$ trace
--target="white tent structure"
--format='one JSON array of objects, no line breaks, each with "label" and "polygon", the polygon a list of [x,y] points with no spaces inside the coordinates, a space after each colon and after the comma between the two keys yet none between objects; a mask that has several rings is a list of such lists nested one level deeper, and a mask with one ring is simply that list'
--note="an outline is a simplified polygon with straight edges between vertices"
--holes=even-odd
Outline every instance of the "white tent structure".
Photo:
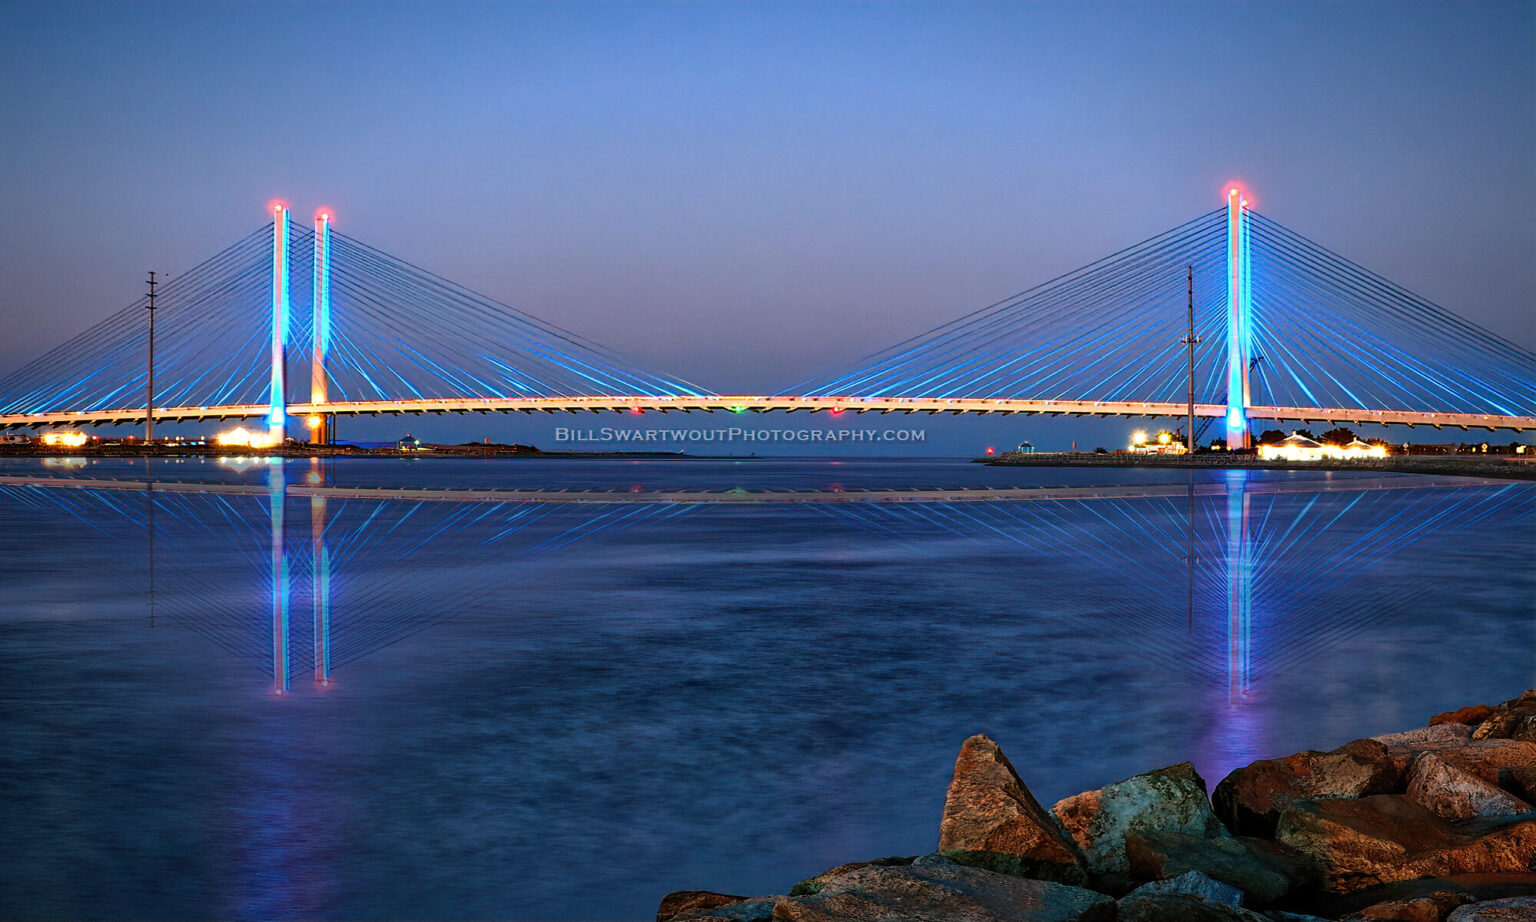
[{"label": "white tent structure", "polygon": [[1327,459],[1342,460],[1359,460],[1385,457],[1387,452],[1384,446],[1370,444],[1357,438],[1342,446],[1322,443],[1302,435],[1294,433],[1277,444],[1259,445],[1258,454],[1261,460],[1312,461]]},{"label": "white tent structure", "polygon": [[1294,433],[1278,443],[1258,446],[1258,457],[1262,460],[1315,461],[1328,457],[1328,446],[1296,433]]}]

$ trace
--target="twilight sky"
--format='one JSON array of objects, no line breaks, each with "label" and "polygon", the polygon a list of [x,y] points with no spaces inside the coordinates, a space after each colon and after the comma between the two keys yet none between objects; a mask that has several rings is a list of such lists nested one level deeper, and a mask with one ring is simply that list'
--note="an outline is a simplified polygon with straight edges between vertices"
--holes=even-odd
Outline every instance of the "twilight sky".
[{"label": "twilight sky", "polygon": [[[613,347],[644,365],[726,392],[776,391],[803,378],[843,370],[871,351],[1217,207],[1224,180],[1243,178],[1265,214],[1528,348],[1536,347],[1536,5],[1528,3],[1398,4],[720,4],[6,3],[0,18],[0,375],[136,298],[146,269],[179,272],[263,224],[269,199],[284,197],[304,219],[320,204],[334,207],[343,232]],[[994,421],[955,438],[1008,441],[1016,431]],[[1063,421],[1043,441],[1077,431]]]}]

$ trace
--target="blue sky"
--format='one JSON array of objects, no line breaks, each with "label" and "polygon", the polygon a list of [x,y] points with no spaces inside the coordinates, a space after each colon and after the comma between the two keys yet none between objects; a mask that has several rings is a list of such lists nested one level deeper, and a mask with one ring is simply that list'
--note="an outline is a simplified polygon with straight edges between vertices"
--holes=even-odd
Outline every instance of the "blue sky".
[{"label": "blue sky", "polygon": [[[0,8],[0,374],[136,298],[145,270],[186,268],[263,224],[268,200],[286,198],[301,216],[327,204],[346,233],[716,391],[761,392],[843,369],[867,353],[1214,208],[1229,177],[1246,180],[1265,214],[1529,348],[1535,347],[1536,5],[1526,3],[678,4],[9,3]],[[955,444],[1008,439],[1017,430],[966,425]],[[1059,422],[1044,441],[1077,431]]]}]

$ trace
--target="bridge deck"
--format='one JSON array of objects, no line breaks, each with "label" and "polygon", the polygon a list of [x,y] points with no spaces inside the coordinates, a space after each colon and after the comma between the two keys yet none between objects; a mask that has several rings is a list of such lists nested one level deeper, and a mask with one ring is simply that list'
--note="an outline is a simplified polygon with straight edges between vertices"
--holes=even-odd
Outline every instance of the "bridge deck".
[{"label": "bridge deck", "polygon": [[[1011,414],[1182,418],[1187,414],[1187,404],[1160,402],[945,398],[889,398],[714,395],[663,397],[638,395],[612,396],[493,399],[489,398],[434,398],[396,401],[338,401],[319,404],[297,403],[287,406],[290,417],[318,414],[359,415],[511,412],[578,413],[676,411],[881,413]],[[1255,406],[1247,409],[1250,420],[1296,421],[1354,425],[1375,424],[1518,431],[1536,429],[1536,417],[1369,409]],[[35,414],[0,415],[0,428],[87,426],[142,423],[146,416],[144,407]],[[193,421],[213,419],[251,419],[264,417],[269,409],[262,405],[156,407],[155,421]],[[1222,417],[1226,410],[1222,404],[1195,404],[1197,417]]]}]

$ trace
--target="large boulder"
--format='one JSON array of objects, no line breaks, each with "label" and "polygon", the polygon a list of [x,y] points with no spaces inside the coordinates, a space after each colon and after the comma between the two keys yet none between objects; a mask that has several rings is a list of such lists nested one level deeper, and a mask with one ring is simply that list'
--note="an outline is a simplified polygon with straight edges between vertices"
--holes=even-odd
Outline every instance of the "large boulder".
[{"label": "large boulder", "polygon": [[1473,727],[1463,723],[1452,722],[1416,729],[1375,736],[1370,738],[1387,745],[1391,749],[1400,747],[1412,749],[1416,751],[1453,748],[1464,744],[1472,738]]},{"label": "large boulder", "polygon": [[1392,792],[1400,782],[1401,774],[1389,754],[1388,745],[1376,740],[1357,740],[1328,752],[1308,751],[1276,759],[1260,760],[1235,770],[1218,784],[1213,795],[1214,812],[1232,831],[1242,835],[1272,837],[1280,814],[1294,802],[1327,798],[1353,798]]},{"label": "large boulder", "polygon": [[747,900],[745,896],[723,894],[718,892],[701,890],[684,890],[670,893],[663,897],[657,911],[656,922],[668,922],[683,913],[692,910],[707,910]]},{"label": "large boulder", "polygon": [[1129,870],[1125,838],[1131,834],[1158,831],[1176,832],[1205,837],[1229,835],[1215,815],[1207,798],[1205,783],[1189,762],[1134,776],[1101,789],[1072,796],[1054,804],[1052,811],[1083,853],[1089,870],[1095,874],[1126,874]]},{"label": "large boulder", "polygon": [[800,896],[809,895],[822,891],[826,882],[834,878],[865,867],[911,866],[916,857],[887,857],[864,862],[857,862],[841,865],[799,882],[789,890],[789,896]]},{"label": "large boulder", "polygon": [[1176,895],[1193,897],[1208,902],[1239,906],[1243,905],[1244,893],[1238,888],[1211,878],[1197,871],[1191,871],[1174,878],[1150,882],[1135,889],[1123,899],[1130,900],[1145,897]]},{"label": "large boulder", "polygon": [[1431,727],[1448,723],[1468,725],[1474,726],[1480,723],[1496,712],[1497,708],[1491,705],[1480,704],[1467,706],[1453,711],[1445,712],[1432,716],[1428,722]]},{"label": "large boulder", "polygon": [[1337,799],[1295,802],[1284,811],[1277,826],[1276,838],[1313,864],[1328,892],[1347,892],[1386,882],[1435,876],[1536,870],[1536,822],[1526,819],[1500,824],[1487,824],[1471,829],[1459,828],[1401,795],[1376,795],[1353,800]]},{"label": "large boulder", "polygon": [[1421,896],[1380,902],[1344,916],[1340,918],[1352,922],[1442,922],[1452,910],[1473,900],[1469,894],[1454,890],[1437,890]]},{"label": "large boulder", "polygon": [[1457,894],[1457,902],[1466,903],[1520,896],[1536,896],[1536,873],[1524,872],[1489,874],[1466,874],[1443,877],[1426,877],[1373,886],[1345,894],[1331,894],[1312,901],[1307,908],[1330,917],[1337,917],[1383,904],[1412,903],[1444,893]]},{"label": "large boulder", "polygon": [[1446,922],[1536,922],[1536,897],[1514,897],[1475,903],[1458,908],[1448,916]]},{"label": "large boulder", "polygon": [[[727,903],[716,903],[709,905],[710,901],[676,912],[669,916],[658,913],[658,922],[773,922],[774,910],[779,898],[771,896],[743,899]],[[685,893],[707,893],[707,891],[681,891]],[[667,908],[663,900],[663,909]]]},{"label": "large boulder", "polygon": [[1506,739],[1530,742],[1536,742],[1536,707],[1502,712],[1491,717],[1476,728],[1472,735],[1473,740],[1492,739]]},{"label": "large boulder", "polygon": [[1483,779],[1450,765],[1436,753],[1424,752],[1416,756],[1410,767],[1407,780],[1406,797],[1446,820],[1461,820],[1510,816],[1532,811],[1531,805]]},{"label": "large boulder", "polygon": [[1269,922],[1267,917],[1246,909],[1219,902],[1210,902],[1188,895],[1157,895],[1153,896],[1127,896],[1118,903],[1117,922]]},{"label": "large boulder", "polygon": [[997,744],[982,734],[965,740],[956,761],[953,779],[948,790],[941,823],[939,853],[957,862],[998,872],[1074,884],[1086,883],[1082,859],[1076,845],[1034,798]]},{"label": "large boulder", "polygon": [[1062,884],[1001,874],[940,859],[923,858],[908,866],[864,867],[827,880],[819,893],[780,899],[773,912],[774,922],[896,922],[1003,922],[1111,922],[1115,916],[1114,900],[1092,891]]},{"label": "large boulder", "polygon": [[1472,739],[1512,739],[1536,743],[1536,689],[1532,689],[1515,698],[1498,705],[1474,705],[1430,717],[1430,728],[1451,724],[1469,725]]},{"label": "large boulder", "polygon": [[1205,837],[1165,831],[1151,831],[1126,835],[1126,851],[1131,877],[1141,880],[1174,878],[1191,871],[1199,871],[1212,878],[1244,891],[1252,905],[1265,906],[1278,902],[1295,887],[1306,887],[1310,868],[1300,857],[1279,843],[1246,837]]},{"label": "large boulder", "polygon": [[1504,703],[1477,726],[1472,735],[1474,739],[1510,739],[1536,743],[1536,690],[1530,690],[1519,697]]},{"label": "large boulder", "polygon": [[1436,752],[1447,764],[1480,778],[1491,784],[1502,784],[1510,772],[1536,770],[1536,742],[1502,739],[1470,740],[1465,746]]},{"label": "large boulder", "polygon": [[[1458,723],[1445,723],[1429,727],[1372,737],[1373,740],[1387,746],[1387,757],[1391,764],[1391,770],[1401,783],[1415,757],[1424,752],[1444,753],[1463,749],[1471,742],[1472,726]],[[1395,790],[1390,793],[1401,793]]]},{"label": "large boulder", "polygon": [[1498,782],[1501,788],[1519,797],[1528,803],[1536,804],[1536,766],[1515,766],[1501,770],[1498,775]]}]

